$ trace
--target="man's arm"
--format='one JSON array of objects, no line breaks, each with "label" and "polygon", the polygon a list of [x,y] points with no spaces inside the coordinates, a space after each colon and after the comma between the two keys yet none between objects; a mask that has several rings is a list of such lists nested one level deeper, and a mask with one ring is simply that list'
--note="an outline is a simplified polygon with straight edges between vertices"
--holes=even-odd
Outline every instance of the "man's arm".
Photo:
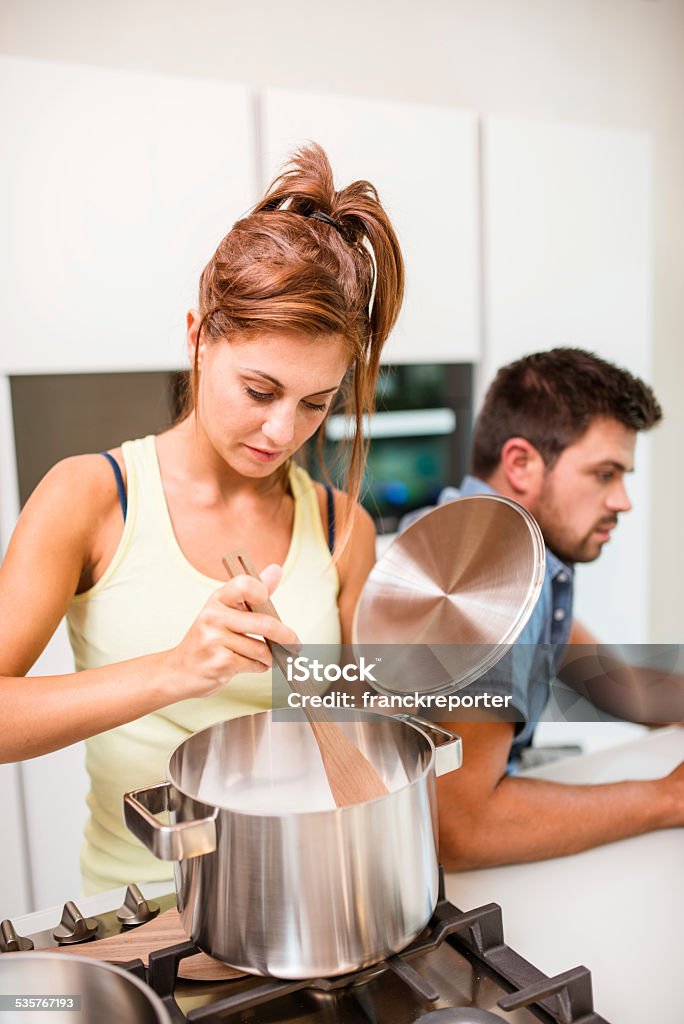
[{"label": "man's arm", "polygon": [[463,767],[438,779],[440,858],[446,870],[461,870],[542,859],[574,853],[621,838],[684,824],[684,764],[664,779],[581,786],[504,775],[514,735],[514,726],[509,723],[460,722],[443,724],[463,737]]},{"label": "man's arm", "polygon": [[671,644],[666,653],[673,664],[663,664],[664,655],[659,651],[658,665],[632,665],[616,655],[610,645],[601,645],[595,636],[580,623],[574,621],[567,648],[557,676],[597,707],[619,718],[649,725],[659,725],[667,723],[680,723],[684,721],[684,678],[679,670],[679,647]]}]

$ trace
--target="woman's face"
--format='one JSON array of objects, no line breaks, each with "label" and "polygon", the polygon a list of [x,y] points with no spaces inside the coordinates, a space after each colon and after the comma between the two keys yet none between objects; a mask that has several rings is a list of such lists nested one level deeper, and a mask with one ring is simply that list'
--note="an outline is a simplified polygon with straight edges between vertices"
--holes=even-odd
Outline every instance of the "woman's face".
[{"label": "woman's face", "polygon": [[[349,346],[340,335],[310,337],[290,332],[274,331],[200,343],[198,411],[200,425],[218,455],[236,472],[249,477],[266,477],[290,458],[314,433],[324,418],[349,366]],[[191,347],[194,332],[190,329]]]}]

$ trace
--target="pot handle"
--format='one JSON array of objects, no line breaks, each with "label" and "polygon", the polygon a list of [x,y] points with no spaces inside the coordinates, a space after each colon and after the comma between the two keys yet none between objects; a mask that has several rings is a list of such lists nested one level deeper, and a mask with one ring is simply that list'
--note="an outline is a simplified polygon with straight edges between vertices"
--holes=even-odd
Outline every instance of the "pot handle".
[{"label": "pot handle", "polygon": [[460,736],[445,728],[432,722],[426,721],[419,717],[405,713],[401,713],[394,716],[398,720],[405,721],[417,727],[431,739],[435,748],[435,772],[437,776],[441,776],[459,768],[462,763],[462,742]]},{"label": "pot handle", "polygon": [[216,848],[216,811],[210,817],[164,825],[153,816],[170,809],[171,783],[165,782],[124,794],[124,815],[127,828],[160,860],[181,861],[213,852]]}]

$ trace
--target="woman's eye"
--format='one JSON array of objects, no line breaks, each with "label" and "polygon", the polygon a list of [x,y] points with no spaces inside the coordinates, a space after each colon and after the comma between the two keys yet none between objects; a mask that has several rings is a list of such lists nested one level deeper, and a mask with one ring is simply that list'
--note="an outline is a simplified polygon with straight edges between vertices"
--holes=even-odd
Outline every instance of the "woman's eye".
[{"label": "woman's eye", "polygon": [[319,404],[307,401],[302,402],[308,410],[319,412],[327,410],[327,403]]},{"label": "woman's eye", "polygon": [[264,402],[269,400],[273,398],[273,393],[266,393],[258,391],[248,386],[245,386],[245,391],[248,396],[252,399],[256,401]]}]

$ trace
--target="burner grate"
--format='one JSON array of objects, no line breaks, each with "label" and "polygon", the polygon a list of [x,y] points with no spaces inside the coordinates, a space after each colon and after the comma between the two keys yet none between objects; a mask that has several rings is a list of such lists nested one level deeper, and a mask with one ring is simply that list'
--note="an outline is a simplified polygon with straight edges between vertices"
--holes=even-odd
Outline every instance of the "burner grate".
[{"label": "burner grate", "polygon": [[429,981],[410,965],[410,961],[436,949],[445,942],[460,951],[465,950],[487,966],[510,986],[512,993],[499,1000],[498,1005],[504,1012],[529,1006],[540,1019],[559,1024],[609,1024],[594,1011],[590,972],[582,966],[550,979],[504,943],[501,907],[493,903],[464,913],[446,900],[442,883],[435,912],[425,932],[399,954],[357,972],[329,979],[308,979],[293,981],[266,979],[249,990],[237,992],[183,1014],[173,997],[180,960],[199,952],[198,946],[189,941],[150,954],[147,980],[165,1004],[174,1022],[218,1022],[241,1012],[304,990],[332,993],[359,985],[384,972],[391,971],[406,985],[425,1008],[430,1009],[440,999],[440,994]]}]

